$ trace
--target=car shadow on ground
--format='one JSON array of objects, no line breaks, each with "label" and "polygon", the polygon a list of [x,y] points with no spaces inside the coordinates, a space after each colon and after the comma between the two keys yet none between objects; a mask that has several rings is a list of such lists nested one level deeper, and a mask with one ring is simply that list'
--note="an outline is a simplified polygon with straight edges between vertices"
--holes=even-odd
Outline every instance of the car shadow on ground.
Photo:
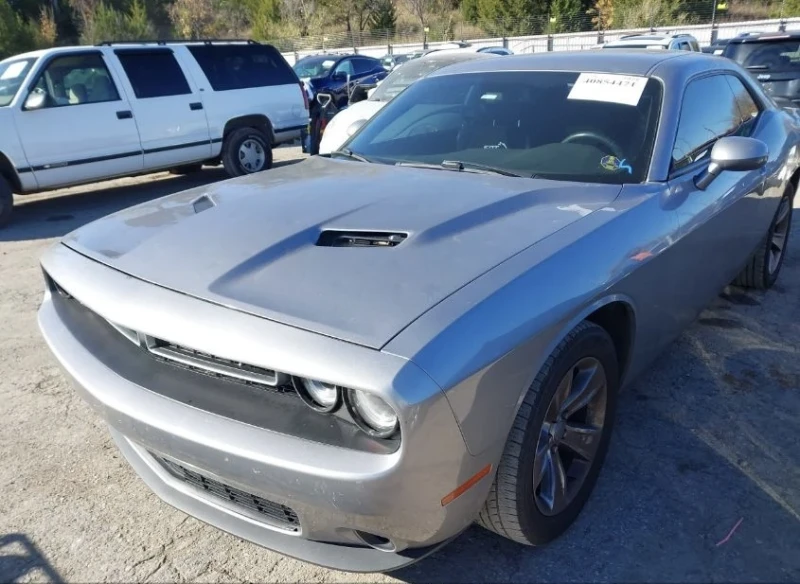
[{"label": "car shadow on ground", "polygon": [[39,581],[43,579],[50,582],[60,583],[65,581],[52,566],[31,540],[26,535],[16,533],[0,536],[0,582],[30,581],[34,580]]},{"label": "car shadow on ground", "polygon": [[[766,294],[729,287],[647,372],[621,393],[610,452],[596,488],[581,516],[565,535],[543,548],[520,546],[476,526],[431,557],[391,575],[409,583],[485,581],[498,582],[797,582],[800,577],[800,454],[797,438],[800,433],[800,374],[800,299],[793,292],[799,285],[800,258],[794,246],[786,260],[782,281]],[[800,216],[792,227],[800,229]]]},{"label": "car shadow on ground", "polygon": [[[0,230],[0,242],[22,241],[60,237],[85,224],[104,216],[131,206],[182,191],[229,179],[222,167],[211,167],[190,175],[176,176],[161,173],[144,177],[134,178],[67,189],[48,194],[15,197],[14,216],[10,225]],[[293,164],[302,160],[298,159],[274,162],[274,168]]]}]

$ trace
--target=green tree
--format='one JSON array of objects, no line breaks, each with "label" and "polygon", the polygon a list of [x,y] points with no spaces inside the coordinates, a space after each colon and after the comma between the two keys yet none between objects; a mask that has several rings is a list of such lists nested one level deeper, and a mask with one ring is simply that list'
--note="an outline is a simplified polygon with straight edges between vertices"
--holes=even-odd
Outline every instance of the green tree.
[{"label": "green tree", "polygon": [[552,0],[549,13],[549,21],[547,31],[553,34],[559,33],[576,32],[582,30],[582,23],[586,20],[585,15],[581,0]]},{"label": "green tree", "polygon": [[370,16],[369,25],[371,30],[376,31],[388,31],[393,35],[397,25],[397,16],[393,0],[378,0]]},{"label": "green tree", "polygon": [[148,16],[147,8],[143,0],[133,0],[127,15],[124,17],[125,32],[130,40],[136,40],[151,39],[155,37],[154,27]]},{"label": "green tree", "polygon": [[7,0],[0,0],[0,59],[31,50],[37,48],[37,28],[35,24],[14,10]]},{"label": "green tree", "polygon": [[462,0],[460,4],[460,10],[462,15],[467,22],[475,24],[480,20],[479,0]]},{"label": "green tree", "polygon": [[481,24],[491,34],[513,35],[536,34],[543,32],[546,26],[547,0],[478,0],[478,6]]}]

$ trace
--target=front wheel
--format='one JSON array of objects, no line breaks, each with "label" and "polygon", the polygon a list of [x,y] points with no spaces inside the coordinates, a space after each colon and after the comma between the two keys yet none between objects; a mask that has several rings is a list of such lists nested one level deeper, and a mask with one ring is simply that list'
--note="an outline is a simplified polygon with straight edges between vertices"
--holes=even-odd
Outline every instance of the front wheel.
[{"label": "front wheel", "polygon": [[743,287],[764,290],[771,288],[777,280],[779,274],[784,261],[791,228],[794,191],[791,187],[781,200],[777,211],[764,238],[757,249],[733,284]]},{"label": "front wheel", "polygon": [[537,545],[547,543],[562,534],[575,520],[592,491],[607,451],[615,412],[619,375],[615,347],[609,334],[601,327],[589,322],[582,322],[559,344],[529,388],[512,427],[487,500],[478,520],[483,527],[522,544]]},{"label": "front wheel", "polygon": [[248,127],[235,130],[226,137],[223,147],[223,165],[226,171],[230,176],[235,177],[253,173],[269,169],[272,165],[273,158],[271,145],[267,137],[262,131],[255,128]]},{"label": "front wheel", "polygon": [[11,217],[13,212],[13,194],[9,183],[0,175],[0,228],[6,225],[11,221]]}]

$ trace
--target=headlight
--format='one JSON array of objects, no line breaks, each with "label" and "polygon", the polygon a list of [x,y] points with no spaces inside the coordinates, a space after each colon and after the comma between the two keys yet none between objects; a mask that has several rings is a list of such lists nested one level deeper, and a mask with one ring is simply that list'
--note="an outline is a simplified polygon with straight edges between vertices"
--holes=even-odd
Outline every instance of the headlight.
[{"label": "headlight", "polygon": [[293,378],[295,389],[303,401],[312,408],[318,411],[325,412],[332,412],[340,405],[341,393],[338,387],[334,385],[316,380],[301,378]]},{"label": "headlight", "polygon": [[376,395],[356,390],[348,389],[346,401],[351,414],[358,425],[367,433],[380,438],[387,438],[394,434],[398,426],[398,419],[396,414],[393,410],[383,399]]}]

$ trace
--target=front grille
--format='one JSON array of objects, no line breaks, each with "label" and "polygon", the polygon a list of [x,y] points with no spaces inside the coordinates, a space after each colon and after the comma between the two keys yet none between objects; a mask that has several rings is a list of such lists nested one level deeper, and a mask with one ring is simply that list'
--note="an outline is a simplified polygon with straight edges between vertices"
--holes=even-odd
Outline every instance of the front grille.
[{"label": "front grille", "polygon": [[175,462],[157,455],[153,455],[156,460],[175,477],[216,498],[224,500],[267,519],[270,523],[289,531],[298,532],[300,528],[297,515],[291,508],[262,498],[211,479],[186,468]]},{"label": "front grille", "polygon": [[143,336],[144,346],[152,355],[161,360],[189,369],[193,371],[220,378],[226,378],[250,384],[263,385],[271,387],[282,385],[279,374],[275,371],[255,366],[222,358],[148,336]]}]

